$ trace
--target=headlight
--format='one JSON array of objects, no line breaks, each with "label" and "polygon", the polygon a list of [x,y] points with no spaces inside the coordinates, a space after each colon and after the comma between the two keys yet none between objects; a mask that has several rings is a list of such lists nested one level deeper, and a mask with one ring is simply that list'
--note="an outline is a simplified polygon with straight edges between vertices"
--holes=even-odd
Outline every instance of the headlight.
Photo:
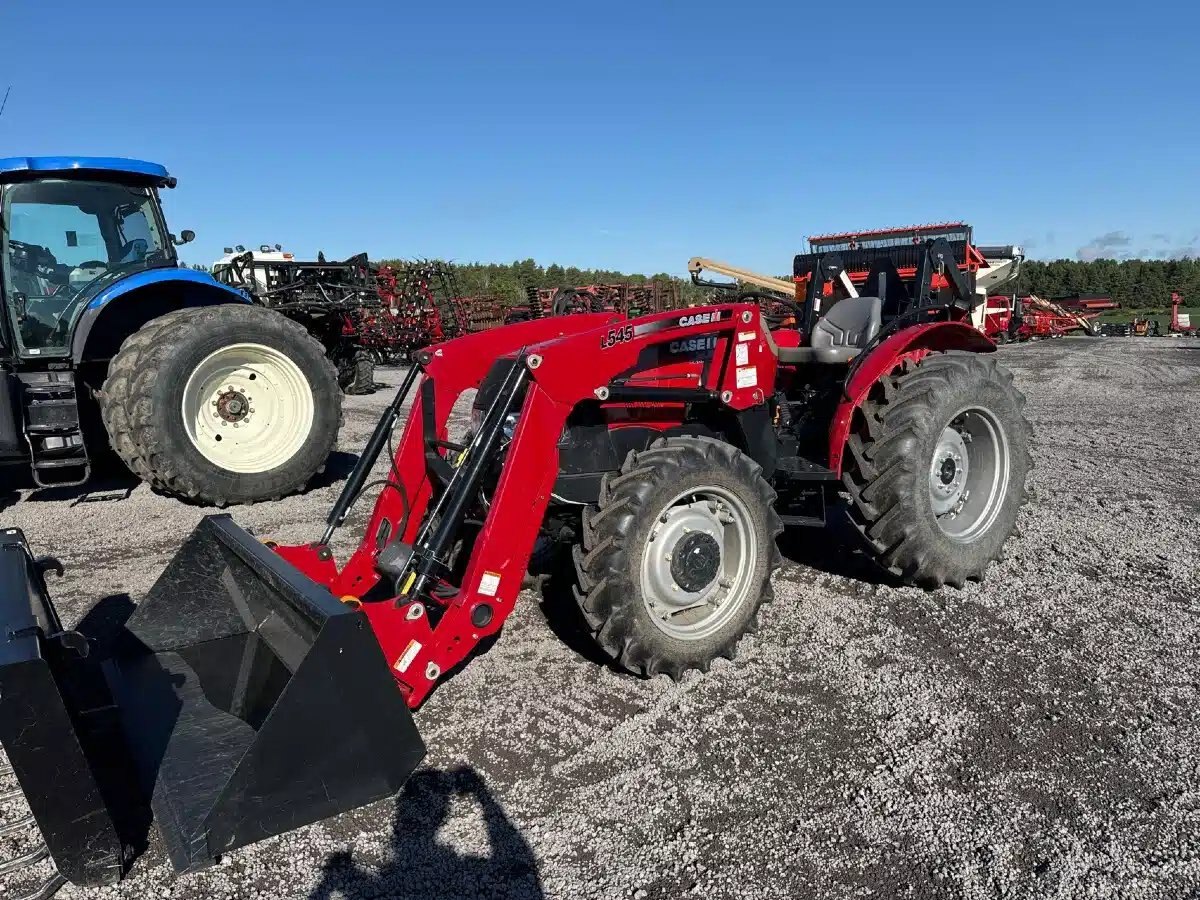
[{"label": "headlight", "polygon": [[515,432],[518,419],[518,413],[509,413],[505,418],[502,427],[502,431],[505,438],[511,440]]},{"label": "headlight", "polygon": [[[511,440],[514,435],[519,416],[519,413],[510,413],[506,415],[502,425],[502,434],[506,439]],[[477,434],[481,428],[484,411],[474,407],[471,412],[469,434]]]}]

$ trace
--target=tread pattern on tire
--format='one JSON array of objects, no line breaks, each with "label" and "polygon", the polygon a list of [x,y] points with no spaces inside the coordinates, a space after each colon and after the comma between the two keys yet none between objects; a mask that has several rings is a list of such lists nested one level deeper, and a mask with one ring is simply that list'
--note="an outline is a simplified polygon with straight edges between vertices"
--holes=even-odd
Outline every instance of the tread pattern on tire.
[{"label": "tread pattern on tire", "polygon": [[[784,528],[774,507],[776,493],[761,475],[761,467],[734,446],[715,438],[692,436],[659,438],[643,451],[630,451],[619,473],[604,475],[598,504],[583,511],[581,543],[572,548],[575,575],[574,596],[592,638],[614,662],[628,671],[647,677],[662,673],[678,681],[690,667],[707,671],[713,657],[732,658],[743,633],[757,631],[758,606],[773,599],[771,576],[783,561],[775,540]],[[770,536],[764,587],[742,632],[728,637],[710,657],[698,659],[693,663],[659,654],[640,641],[631,626],[627,610],[637,588],[630,582],[629,539],[645,516],[659,513],[644,506],[648,497],[659,485],[678,483],[689,461],[700,454],[707,463],[740,473],[755,487]]]},{"label": "tread pattern on tire", "polygon": [[365,395],[373,393],[374,387],[375,360],[369,351],[359,350],[354,355],[347,368],[344,387],[344,392],[348,395]]},{"label": "tread pattern on tire", "polygon": [[[1014,385],[1012,374],[990,354],[935,352],[916,362],[909,360],[882,378],[856,415],[846,447],[842,483],[850,496],[849,517],[875,561],[894,577],[929,589],[946,584],[961,588],[966,580],[982,581],[987,567],[1001,556],[999,548],[984,559],[977,559],[969,572],[961,576],[940,565],[903,507],[904,491],[926,488],[926,461],[916,448],[922,430],[930,426],[931,398],[971,379],[987,379],[1012,396],[1018,414],[1015,422],[1005,424],[1021,430],[1019,470],[1027,473],[1033,464],[1028,449],[1032,428],[1023,413],[1026,398]],[[1011,489],[1019,492],[1019,506],[1029,499],[1023,479]]]},{"label": "tread pattern on tire", "polygon": [[[169,345],[186,333],[230,309],[242,309],[248,307],[219,305],[178,310],[152,320],[125,340],[111,362],[102,388],[96,395],[112,449],[133,472],[154,488],[173,495],[206,502],[222,507],[233,501],[229,497],[208,491],[205,486],[186,476],[168,455],[155,451],[161,445],[147,394],[158,374],[147,358],[154,349]],[[301,326],[281,315],[277,320],[316,348],[326,367],[328,377],[336,384],[336,370],[325,356],[323,347]],[[281,499],[304,485],[288,484],[247,502]],[[338,425],[343,424],[344,414],[339,409]]]}]

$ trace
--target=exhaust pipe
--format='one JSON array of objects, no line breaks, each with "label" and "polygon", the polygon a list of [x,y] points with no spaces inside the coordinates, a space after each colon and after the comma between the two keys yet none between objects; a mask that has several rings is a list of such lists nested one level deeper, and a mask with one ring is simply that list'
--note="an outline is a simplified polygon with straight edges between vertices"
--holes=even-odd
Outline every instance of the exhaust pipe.
[{"label": "exhaust pipe", "polygon": [[[147,819],[129,804],[131,796],[147,801],[176,872],[192,871],[214,863],[218,855],[396,794],[424,756],[424,746],[362,610],[342,604],[224,516],[209,516],[198,525],[126,623],[106,661],[89,659],[86,640],[62,630],[39,568],[19,534],[0,551],[0,638],[0,721],[0,736],[51,856],[66,879],[83,885],[119,880],[132,855],[124,848],[144,845]],[[75,690],[75,683],[90,680],[93,697]]]}]

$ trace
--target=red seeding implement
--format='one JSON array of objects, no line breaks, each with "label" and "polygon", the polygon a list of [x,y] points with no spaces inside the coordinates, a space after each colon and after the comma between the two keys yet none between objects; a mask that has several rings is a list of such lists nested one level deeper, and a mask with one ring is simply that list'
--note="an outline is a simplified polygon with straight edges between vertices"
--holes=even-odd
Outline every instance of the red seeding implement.
[{"label": "red seeding implement", "polygon": [[395,362],[408,359],[412,353],[423,347],[459,336],[468,331],[468,316],[460,301],[456,300],[458,292],[452,270],[438,261],[419,260],[400,264],[380,266],[375,273],[377,289],[383,305],[383,310],[362,323],[363,342],[381,362]]},{"label": "red seeding implement", "polygon": [[[59,564],[33,556],[18,533],[7,532],[1,553],[0,736],[59,870],[72,880],[94,885],[121,877],[146,816],[128,816],[128,792],[110,783],[126,768],[146,795],[176,869],[196,869],[232,849],[393,794],[425,752],[410,715],[449,674],[498,635],[517,602],[531,558],[559,550],[579,614],[603,654],[629,673],[677,677],[733,654],[771,594],[771,574],[782,562],[775,541],[784,528],[809,528],[809,542],[832,541],[820,528],[837,507],[856,525],[864,552],[893,577],[928,588],[982,579],[1013,529],[1031,465],[1024,399],[969,318],[977,302],[974,256],[937,236],[905,247],[898,261],[890,245],[854,249],[853,263],[882,276],[846,284],[847,265],[828,252],[795,257],[804,300],[791,302],[790,326],[770,327],[756,303],[730,303],[628,317],[612,311],[541,318],[464,336],[421,349],[314,542],[287,546],[260,543],[223,516],[205,518],[163,573],[109,652],[88,655],[88,639],[63,629],[42,579]],[[375,503],[355,552],[339,561],[330,547],[335,531],[368,490]],[[456,400],[475,390],[470,431],[454,440],[447,425]],[[367,482],[384,451],[391,456],[383,481]]]},{"label": "red seeding implement", "polygon": [[1089,336],[1099,335],[1100,331],[1094,320],[1101,312],[1077,312],[1031,294],[1016,301],[1019,306],[1019,325],[1016,336],[1020,340],[1040,339],[1064,336],[1074,332],[1080,332]]},{"label": "red seeding implement", "polygon": [[511,310],[507,322],[531,320],[548,316],[585,312],[615,311],[628,316],[633,316],[679,308],[683,306],[678,285],[672,282],[654,281],[642,284],[596,284],[571,288],[527,288],[528,310]]}]

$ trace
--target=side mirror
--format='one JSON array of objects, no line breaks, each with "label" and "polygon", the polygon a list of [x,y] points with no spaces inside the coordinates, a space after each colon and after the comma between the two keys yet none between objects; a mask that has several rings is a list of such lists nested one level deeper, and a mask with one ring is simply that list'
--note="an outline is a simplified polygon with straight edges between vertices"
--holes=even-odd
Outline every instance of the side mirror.
[{"label": "side mirror", "polygon": [[185,229],[180,232],[179,238],[175,241],[179,245],[181,245],[189,243],[195,239],[195,232],[189,229]]}]

